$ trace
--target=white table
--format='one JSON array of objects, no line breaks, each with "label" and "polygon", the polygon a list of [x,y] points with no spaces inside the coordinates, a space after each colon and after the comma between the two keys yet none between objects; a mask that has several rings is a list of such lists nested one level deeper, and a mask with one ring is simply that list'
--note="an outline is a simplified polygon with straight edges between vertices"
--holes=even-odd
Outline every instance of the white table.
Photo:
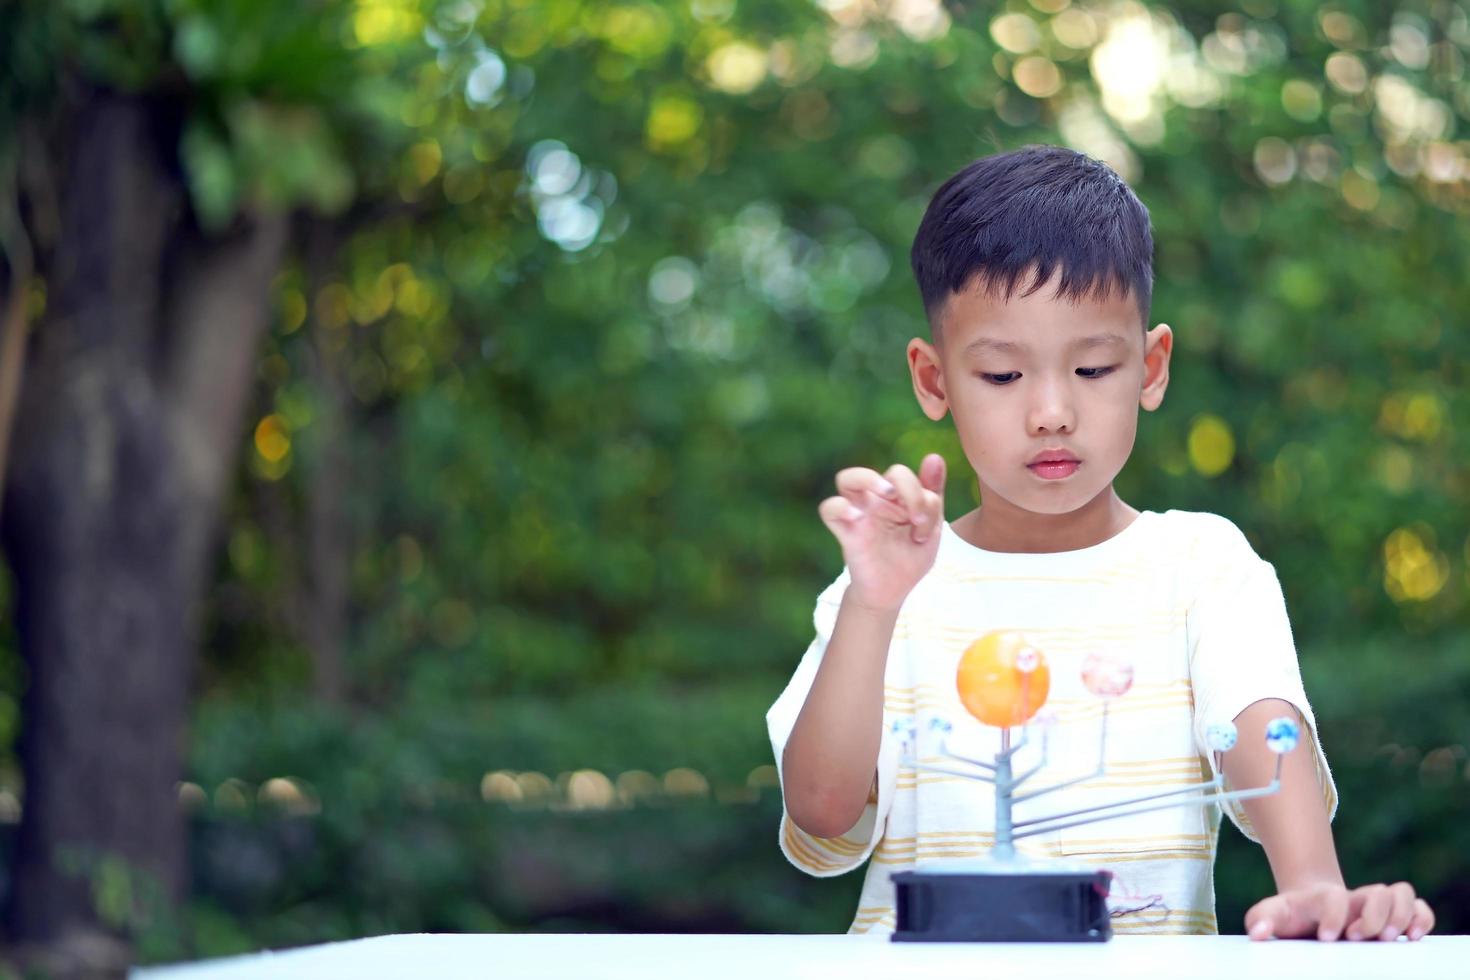
[{"label": "white table", "polygon": [[560,977],[641,980],[664,977],[745,980],[856,980],[860,978],[975,978],[979,980],[1107,977],[1122,980],[1167,980],[1331,978],[1335,980],[1382,980],[1401,977],[1428,980],[1470,977],[1470,936],[1431,936],[1417,943],[1271,941],[1257,944],[1238,936],[1127,936],[1101,944],[912,944],[846,935],[667,935],[523,934],[455,935],[420,934],[389,936],[134,971],[132,980],[273,980],[290,977],[317,980],[385,980],[403,978],[483,980]]}]

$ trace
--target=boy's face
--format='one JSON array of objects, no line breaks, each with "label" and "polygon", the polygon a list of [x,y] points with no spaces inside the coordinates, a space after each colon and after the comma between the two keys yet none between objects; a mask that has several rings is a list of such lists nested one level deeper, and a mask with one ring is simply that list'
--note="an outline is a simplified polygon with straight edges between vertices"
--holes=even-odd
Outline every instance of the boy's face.
[{"label": "boy's face", "polygon": [[[998,503],[997,496],[1022,511],[1054,515],[1072,513],[1108,491],[1134,446],[1139,406],[1152,411],[1162,402],[1173,338],[1169,327],[1161,324],[1144,335],[1133,295],[1071,301],[1054,296],[1060,272],[1046,285],[1024,297],[1019,289],[1008,302],[975,286],[950,297],[939,312],[934,346],[916,337],[907,350],[916,393],[928,417],[937,421],[952,412],[963,449],[978,478],[984,504]],[[1038,465],[1035,457],[1052,450],[1072,455],[1078,462]]]}]

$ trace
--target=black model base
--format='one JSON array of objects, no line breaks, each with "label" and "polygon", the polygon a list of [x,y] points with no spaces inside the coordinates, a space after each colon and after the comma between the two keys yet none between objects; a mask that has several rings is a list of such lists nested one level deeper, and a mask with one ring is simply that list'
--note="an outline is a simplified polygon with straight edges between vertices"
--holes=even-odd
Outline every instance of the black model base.
[{"label": "black model base", "polygon": [[1107,871],[1000,873],[959,873],[910,871],[893,874],[897,900],[897,925],[891,940],[902,942],[1104,942],[1112,937],[1107,899],[1112,874]]}]

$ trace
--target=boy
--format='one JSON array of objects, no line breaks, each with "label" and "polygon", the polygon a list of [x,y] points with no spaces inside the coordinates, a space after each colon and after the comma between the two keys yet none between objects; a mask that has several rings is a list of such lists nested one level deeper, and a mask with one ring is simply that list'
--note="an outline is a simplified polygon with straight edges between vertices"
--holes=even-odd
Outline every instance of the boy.
[{"label": "boy", "polygon": [[[1267,721],[1284,713],[1301,719],[1302,745],[1286,755],[1280,792],[1229,806],[1231,819],[1266,850],[1278,892],[1250,909],[1244,922],[1251,938],[1419,939],[1433,927],[1433,914],[1408,883],[1345,888],[1329,829],[1337,797],[1301,682],[1279,582],[1231,521],[1204,512],[1136,512],[1111,485],[1134,447],[1138,407],[1157,410],[1167,388],[1173,334],[1166,324],[1147,329],[1152,290],[1152,242],[1148,212],[1126,184],[1104,165],[1065,148],[1031,147],[975,161],[938,189],[918,229],[911,257],[934,342],[913,338],[906,351],[915,395],[929,419],[953,416],[960,444],[979,481],[981,506],[950,523],[943,521],[944,460],[931,453],[916,474],[905,467],[842,470],[819,515],[840,543],[846,568],[816,604],[817,636],[767,718],[784,790],[781,848],[798,867],[816,876],[840,874],[872,857],[851,932],[890,933],[896,924],[891,874],[920,863],[984,855],[994,837],[991,787],[901,763],[890,723],[906,716],[920,735],[918,756],[938,762],[929,721],[950,718],[975,752],[993,753],[1000,733],[967,719],[954,691],[956,661],[969,642],[992,629],[1019,629],[1048,656],[1051,671],[1052,752],[1038,785],[1059,783],[1096,767],[1100,702],[1081,687],[1080,663],[1091,652],[1107,653],[1133,663],[1136,682],[1109,712],[1107,775],[1017,806],[1018,819],[1156,793],[1210,778],[1215,763],[1203,735],[1213,723],[1234,721],[1241,737],[1222,763],[1230,787],[1264,786],[1276,763],[1261,737]],[[1021,853],[1091,863],[1114,870],[1114,929],[1120,933],[1215,933],[1213,870],[1220,806],[1169,809],[1022,839]],[[1014,764],[1022,772],[1037,760],[1022,754]]]}]

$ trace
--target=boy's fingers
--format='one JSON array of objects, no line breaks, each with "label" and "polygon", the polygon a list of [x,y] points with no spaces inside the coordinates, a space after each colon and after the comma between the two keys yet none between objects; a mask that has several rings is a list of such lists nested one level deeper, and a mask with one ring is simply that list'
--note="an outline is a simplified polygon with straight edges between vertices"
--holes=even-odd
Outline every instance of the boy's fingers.
[{"label": "boy's fingers", "polygon": [[1414,904],[1415,912],[1407,933],[1410,941],[1417,941],[1432,930],[1435,923],[1434,913],[1423,899],[1416,899]]},{"label": "boy's fingers", "polygon": [[1349,894],[1344,890],[1333,889],[1320,896],[1318,912],[1318,939],[1322,941],[1335,941],[1340,937],[1348,919],[1350,908]]},{"label": "boy's fingers", "polygon": [[898,489],[887,479],[871,469],[855,467],[842,470],[837,474],[836,485],[839,493],[855,506],[891,521],[904,522],[908,519],[906,508],[899,495]]},{"label": "boy's fingers", "polygon": [[1362,896],[1361,909],[1356,919],[1348,927],[1346,935],[1349,940],[1356,940],[1367,938],[1376,938],[1388,927],[1395,903],[1393,893],[1384,885],[1374,885],[1356,889],[1356,893]]},{"label": "boy's fingers", "polygon": [[1286,920],[1289,916],[1289,910],[1285,899],[1278,895],[1269,897],[1258,902],[1248,910],[1245,919],[1245,924],[1250,940],[1263,940],[1271,938],[1276,935],[1277,923]]},{"label": "boy's fingers", "polygon": [[871,492],[880,497],[893,500],[898,500],[897,488],[881,475],[872,469],[861,467],[851,467],[840,470],[836,476],[836,486],[839,492],[845,495],[859,495],[864,492]]},{"label": "boy's fingers", "polygon": [[893,523],[908,523],[908,514],[903,502],[885,498],[872,490],[843,492],[842,495],[849,503],[865,512]]},{"label": "boy's fingers", "polygon": [[1378,932],[1377,938],[1384,941],[1394,941],[1401,935],[1408,932],[1415,912],[1416,897],[1412,886],[1406,882],[1399,882],[1387,887],[1391,902],[1391,907],[1383,925]]},{"label": "boy's fingers", "polygon": [[925,456],[921,463],[920,474],[920,482],[924,488],[938,494],[942,499],[946,474],[946,464],[944,458],[935,452]]},{"label": "boy's fingers", "polygon": [[[897,463],[882,474],[868,468],[854,467],[843,469],[837,474],[836,484],[840,497],[856,508],[879,519],[901,524],[911,524],[913,540],[919,543],[926,541],[943,520],[942,490],[945,476],[945,463],[938,454],[929,454],[921,465],[922,479],[906,466]],[[846,513],[834,505],[829,520],[847,520]],[[829,518],[828,512],[823,512],[824,520]]]},{"label": "boy's fingers", "polygon": [[895,464],[885,471],[884,476],[897,490],[898,499],[905,511],[909,522],[921,527],[928,522],[923,514],[923,488],[914,472],[902,464]]},{"label": "boy's fingers", "polygon": [[942,500],[933,492],[927,489],[921,491],[922,499],[919,517],[915,519],[912,540],[916,543],[923,544],[934,534],[938,533],[943,520]]},{"label": "boy's fingers", "polygon": [[943,499],[941,495],[931,490],[924,490],[924,511],[929,517],[930,527],[938,528],[943,522]]},{"label": "boy's fingers", "polygon": [[825,524],[839,537],[857,520],[863,515],[863,511],[843,496],[834,496],[826,499],[819,505],[818,512]]}]

